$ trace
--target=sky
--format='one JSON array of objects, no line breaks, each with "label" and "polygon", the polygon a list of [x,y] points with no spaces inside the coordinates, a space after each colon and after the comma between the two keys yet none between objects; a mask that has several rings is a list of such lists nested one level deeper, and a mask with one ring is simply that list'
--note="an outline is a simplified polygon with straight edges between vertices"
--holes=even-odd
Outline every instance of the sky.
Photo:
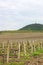
[{"label": "sky", "polygon": [[26,25],[34,23],[38,23],[43,24],[43,0],[0,0],[0,30],[18,30],[20,28],[24,27]]}]

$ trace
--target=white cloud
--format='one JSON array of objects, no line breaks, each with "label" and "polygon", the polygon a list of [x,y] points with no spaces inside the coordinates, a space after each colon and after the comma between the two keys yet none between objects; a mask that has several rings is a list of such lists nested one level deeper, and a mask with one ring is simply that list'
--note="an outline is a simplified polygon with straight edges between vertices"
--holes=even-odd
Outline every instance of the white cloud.
[{"label": "white cloud", "polygon": [[[29,24],[33,22],[33,20],[37,20],[38,22],[43,23],[43,22],[40,21],[43,21],[43,0],[0,0],[0,25],[1,23],[0,27],[1,25],[0,29],[17,29],[27,24]],[[4,23],[3,25],[1,24]]]}]

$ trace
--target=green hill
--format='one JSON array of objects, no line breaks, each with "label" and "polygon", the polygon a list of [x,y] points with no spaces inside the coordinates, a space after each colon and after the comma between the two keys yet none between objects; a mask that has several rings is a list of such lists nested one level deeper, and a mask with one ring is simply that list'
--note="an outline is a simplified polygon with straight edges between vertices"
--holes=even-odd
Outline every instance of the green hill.
[{"label": "green hill", "polygon": [[20,30],[24,30],[33,31],[43,31],[43,24],[32,24],[28,25],[20,29]]},{"label": "green hill", "polygon": [[0,34],[5,33],[21,33],[32,32],[43,32],[43,24],[35,24],[37,23],[33,24],[27,25],[22,28],[18,30],[14,30],[4,31],[0,31]]}]

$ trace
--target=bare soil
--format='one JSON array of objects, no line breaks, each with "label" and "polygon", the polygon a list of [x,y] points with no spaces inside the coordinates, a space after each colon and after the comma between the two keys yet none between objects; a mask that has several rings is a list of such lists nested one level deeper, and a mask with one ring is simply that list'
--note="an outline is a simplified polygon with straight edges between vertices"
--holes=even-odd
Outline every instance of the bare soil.
[{"label": "bare soil", "polygon": [[29,38],[33,38],[31,39],[36,38],[36,39],[39,38],[43,38],[43,33],[39,32],[37,33],[10,33],[0,34],[0,40],[3,39],[9,39],[7,40],[14,39],[22,39],[27,38],[25,39]]}]

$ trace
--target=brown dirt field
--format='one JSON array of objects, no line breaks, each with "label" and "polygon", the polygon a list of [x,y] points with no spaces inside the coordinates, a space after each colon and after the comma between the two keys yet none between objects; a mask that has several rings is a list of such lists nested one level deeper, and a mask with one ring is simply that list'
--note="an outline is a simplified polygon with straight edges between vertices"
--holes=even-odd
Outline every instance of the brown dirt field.
[{"label": "brown dirt field", "polygon": [[5,34],[0,34],[0,38],[31,38],[35,37],[35,38],[39,37],[38,38],[40,37],[43,38],[43,33],[7,33]]},{"label": "brown dirt field", "polygon": [[43,33],[37,32],[39,33],[10,33],[0,34],[0,39],[19,39],[30,38],[43,38]]}]

